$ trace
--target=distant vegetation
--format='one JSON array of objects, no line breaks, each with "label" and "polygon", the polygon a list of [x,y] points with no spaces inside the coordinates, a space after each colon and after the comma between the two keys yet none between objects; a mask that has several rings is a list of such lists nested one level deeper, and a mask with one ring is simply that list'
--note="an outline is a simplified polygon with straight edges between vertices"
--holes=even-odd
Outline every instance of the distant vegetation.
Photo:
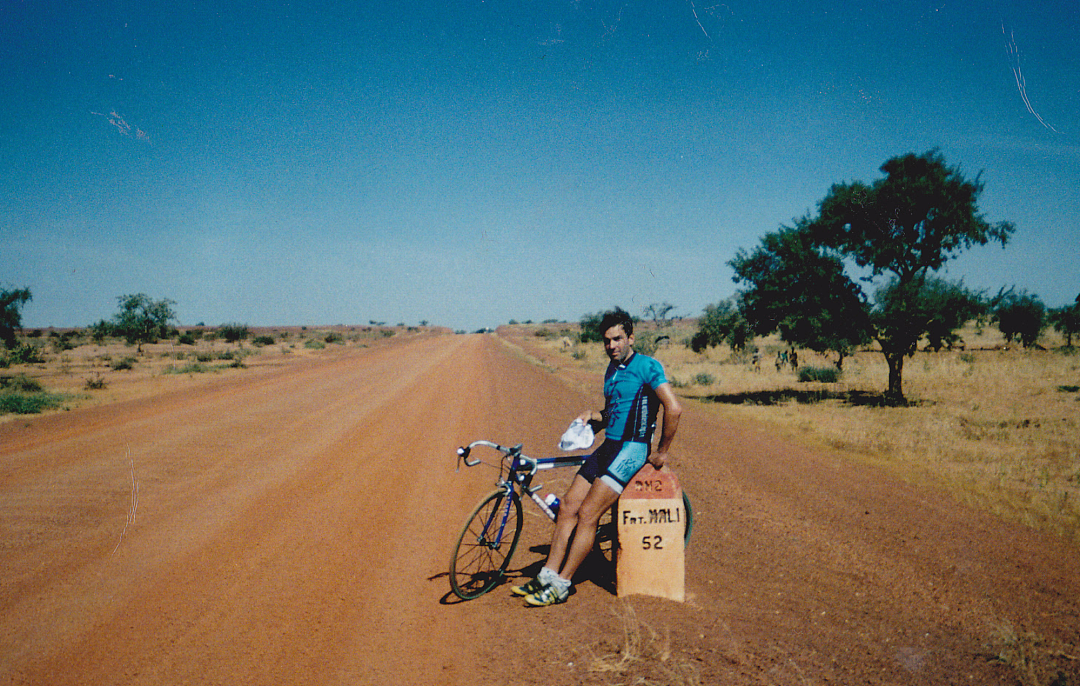
[{"label": "distant vegetation", "polygon": [[[0,368],[23,368],[16,374],[0,377],[0,414],[34,413],[57,408],[70,399],[76,402],[91,397],[49,392],[38,378],[61,382],[68,390],[99,391],[109,388],[111,381],[150,375],[191,375],[246,368],[248,359],[256,355],[290,354],[299,350],[321,350],[328,346],[364,345],[400,334],[402,330],[382,326],[342,327],[311,329],[302,326],[297,336],[277,329],[254,334],[246,323],[227,323],[215,328],[202,325],[182,329],[175,326],[174,301],[151,298],[144,294],[118,296],[118,313],[85,329],[49,330],[46,337],[40,329],[25,331],[21,329],[21,307],[32,298],[29,289],[0,290],[0,336],[5,344],[0,348]],[[79,371],[85,374],[80,386],[73,386],[68,379]],[[404,333],[417,334],[421,329],[409,326]],[[127,347],[130,352],[117,352],[116,346]],[[251,347],[244,346],[251,336]]]}]

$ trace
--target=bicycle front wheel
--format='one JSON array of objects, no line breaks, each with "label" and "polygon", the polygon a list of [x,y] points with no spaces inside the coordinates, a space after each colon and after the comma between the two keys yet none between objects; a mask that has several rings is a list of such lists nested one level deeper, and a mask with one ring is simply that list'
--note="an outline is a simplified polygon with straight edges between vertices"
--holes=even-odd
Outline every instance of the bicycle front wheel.
[{"label": "bicycle front wheel", "polygon": [[518,542],[523,524],[521,500],[517,493],[498,489],[487,496],[479,503],[467,519],[455,545],[450,560],[450,582],[453,592],[463,600],[474,599],[489,591],[502,580]]}]

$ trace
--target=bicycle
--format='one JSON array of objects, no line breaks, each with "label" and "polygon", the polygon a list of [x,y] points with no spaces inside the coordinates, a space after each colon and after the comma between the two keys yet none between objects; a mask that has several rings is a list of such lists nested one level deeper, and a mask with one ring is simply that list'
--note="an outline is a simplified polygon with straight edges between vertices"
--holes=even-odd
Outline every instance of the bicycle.
[{"label": "bicycle", "polygon": [[[532,486],[532,480],[539,470],[583,465],[584,456],[564,456],[533,458],[522,453],[522,443],[509,448],[483,439],[457,449],[459,471],[462,461],[469,468],[483,463],[500,469],[497,487],[480,501],[466,520],[454,546],[450,561],[450,582],[453,593],[463,600],[475,599],[488,592],[502,581],[518,543],[523,526],[521,497],[526,494],[553,523],[557,512],[537,493],[543,485]],[[596,539],[598,546],[615,546],[617,528],[612,518],[606,515],[607,521],[601,520]],[[477,458],[470,459],[472,449],[479,446],[491,448],[502,453],[497,466]],[[683,500],[685,516],[684,543],[688,543],[692,529],[693,517],[689,498],[684,491]]]}]

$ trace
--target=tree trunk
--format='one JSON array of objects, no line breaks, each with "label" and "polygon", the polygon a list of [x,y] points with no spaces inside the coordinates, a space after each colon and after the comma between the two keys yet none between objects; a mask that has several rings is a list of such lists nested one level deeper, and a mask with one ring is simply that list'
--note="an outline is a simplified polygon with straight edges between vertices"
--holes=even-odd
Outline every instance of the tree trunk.
[{"label": "tree trunk", "polygon": [[885,395],[886,399],[891,403],[902,404],[905,402],[902,387],[902,373],[904,358],[904,352],[884,352],[889,369],[889,385]]}]

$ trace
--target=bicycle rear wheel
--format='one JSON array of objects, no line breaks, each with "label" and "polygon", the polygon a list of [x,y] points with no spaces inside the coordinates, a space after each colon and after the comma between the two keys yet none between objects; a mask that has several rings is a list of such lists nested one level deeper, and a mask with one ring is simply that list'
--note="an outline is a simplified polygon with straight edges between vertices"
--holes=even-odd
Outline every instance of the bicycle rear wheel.
[{"label": "bicycle rear wheel", "polygon": [[501,488],[482,499],[465,522],[451,555],[450,564],[450,582],[453,592],[463,600],[474,599],[489,591],[503,579],[505,571],[516,548],[523,525],[521,500],[516,492],[511,492],[507,501],[507,492]]},{"label": "bicycle rear wheel", "polygon": [[682,497],[684,508],[685,518],[684,541],[684,547],[688,546],[693,527],[693,511],[690,500],[685,490],[683,492]]}]

